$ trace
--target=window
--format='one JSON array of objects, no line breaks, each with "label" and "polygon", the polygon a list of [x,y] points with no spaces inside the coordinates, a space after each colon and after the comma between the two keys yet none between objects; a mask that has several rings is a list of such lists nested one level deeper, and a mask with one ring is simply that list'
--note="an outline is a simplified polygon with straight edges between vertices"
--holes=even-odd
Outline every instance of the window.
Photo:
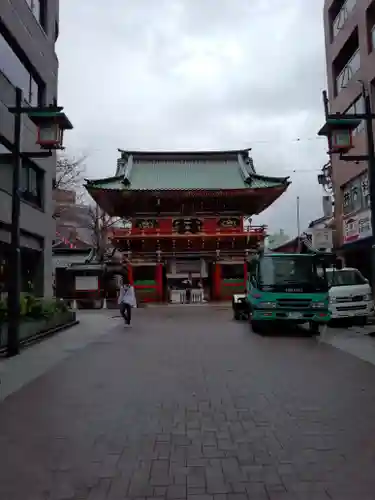
[{"label": "window", "polygon": [[340,31],[344,26],[354,8],[356,4],[356,0],[346,0],[332,22],[332,37],[335,38]]},{"label": "window", "polygon": [[347,85],[351,80],[356,73],[360,68],[360,53],[358,48],[357,50],[347,63],[339,74],[336,79],[336,90],[338,94],[342,89],[346,88]]},{"label": "window", "polygon": [[[363,96],[361,95],[360,97],[355,100],[352,104],[345,112],[345,114],[365,114],[365,104]],[[354,136],[355,135],[361,133],[365,128],[365,122],[366,121],[362,120],[358,127],[353,131]]]},{"label": "window", "polygon": [[329,286],[343,286],[362,285],[368,283],[363,276],[359,271],[355,269],[351,270],[347,269],[341,270],[328,270],[327,275]]},{"label": "window", "polygon": [[37,106],[42,98],[41,93],[42,89],[15,53],[2,34],[0,32],[0,70],[11,83],[14,86],[19,87],[23,90],[24,98],[27,103],[33,106]]},{"label": "window", "polygon": [[320,278],[318,272],[317,273],[316,261],[313,257],[297,256],[292,254],[288,256],[279,257],[277,256],[264,256],[260,261],[260,269],[262,284],[266,286],[285,285],[316,283]]},{"label": "window", "polygon": [[37,20],[43,28],[45,31],[46,25],[46,1],[44,0],[26,0],[26,2]]},{"label": "window", "polygon": [[366,209],[370,207],[370,199],[369,186],[368,173],[364,171],[364,173],[348,182],[343,188],[343,212],[345,215],[353,212],[360,211]]},{"label": "window", "polygon": [[373,26],[370,32],[370,52],[372,52],[375,48],[375,26]]},{"label": "window", "polygon": [[29,202],[35,205],[40,208],[43,208],[43,198],[44,176],[44,172],[31,162],[29,161],[24,161],[22,166],[20,186],[21,196],[24,200]]}]

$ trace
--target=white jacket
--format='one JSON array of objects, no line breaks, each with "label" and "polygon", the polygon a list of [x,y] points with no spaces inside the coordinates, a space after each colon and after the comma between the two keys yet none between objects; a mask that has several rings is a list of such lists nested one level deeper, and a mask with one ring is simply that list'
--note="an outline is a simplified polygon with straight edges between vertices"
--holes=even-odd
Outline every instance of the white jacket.
[{"label": "white jacket", "polygon": [[120,292],[118,300],[118,304],[124,303],[128,304],[132,307],[136,308],[137,306],[134,288],[134,287],[130,285],[128,286],[121,286],[120,288]]}]

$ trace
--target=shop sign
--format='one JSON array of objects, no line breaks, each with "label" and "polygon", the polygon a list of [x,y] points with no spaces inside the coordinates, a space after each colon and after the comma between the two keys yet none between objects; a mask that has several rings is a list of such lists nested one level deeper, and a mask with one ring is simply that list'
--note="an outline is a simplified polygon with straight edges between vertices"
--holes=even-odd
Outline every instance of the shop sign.
[{"label": "shop sign", "polygon": [[370,210],[366,210],[356,214],[352,216],[346,217],[343,222],[343,244],[359,241],[372,235],[371,220],[371,214]]},{"label": "shop sign", "polygon": [[333,247],[332,234],[332,229],[328,228],[313,228],[311,232],[311,243],[313,248],[321,250],[329,250]]}]

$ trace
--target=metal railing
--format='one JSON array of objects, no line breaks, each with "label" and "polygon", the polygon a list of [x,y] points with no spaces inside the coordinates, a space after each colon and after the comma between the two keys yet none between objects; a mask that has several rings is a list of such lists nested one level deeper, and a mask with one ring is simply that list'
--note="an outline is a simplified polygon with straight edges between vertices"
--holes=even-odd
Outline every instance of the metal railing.
[{"label": "metal railing", "polygon": [[203,303],[204,301],[204,291],[200,289],[192,289],[191,292],[190,296],[190,300],[188,300],[186,290],[172,290],[171,293],[171,303],[178,303],[182,304],[195,303]]}]

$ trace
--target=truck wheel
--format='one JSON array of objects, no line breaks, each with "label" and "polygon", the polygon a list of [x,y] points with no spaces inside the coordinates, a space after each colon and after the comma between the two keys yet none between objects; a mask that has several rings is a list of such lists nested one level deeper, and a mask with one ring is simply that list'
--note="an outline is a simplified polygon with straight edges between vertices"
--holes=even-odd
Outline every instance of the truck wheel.
[{"label": "truck wheel", "polygon": [[251,327],[253,332],[257,334],[261,334],[264,333],[264,328],[261,322],[260,321],[256,321],[250,320]]},{"label": "truck wheel", "polygon": [[368,318],[365,316],[361,317],[358,317],[356,321],[356,324],[358,324],[358,326],[362,326],[362,327],[366,326],[368,322]]},{"label": "truck wheel", "polygon": [[319,323],[312,321],[309,324],[311,334],[314,335],[319,335],[320,333],[320,327]]}]

